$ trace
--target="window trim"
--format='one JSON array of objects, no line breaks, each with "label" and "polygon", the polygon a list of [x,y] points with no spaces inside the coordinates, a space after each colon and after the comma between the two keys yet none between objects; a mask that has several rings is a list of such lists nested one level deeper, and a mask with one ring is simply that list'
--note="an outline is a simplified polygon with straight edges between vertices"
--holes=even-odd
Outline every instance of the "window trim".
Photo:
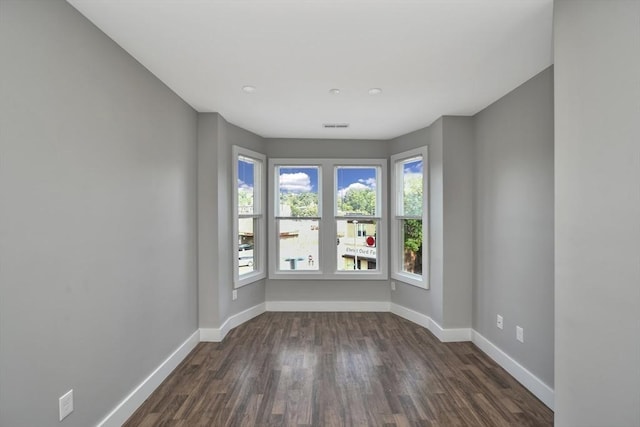
[{"label": "window trim", "polygon": [[[384,250],[387,243],[387,180],[387,158],[358,159],[306,158],[270,158],[268,180],[268,221],[272,226],[268,236],[269,256],[268,279],[301,280],[388,280],[388,251]],[[278,185],[277,170],[279,166],[290,167],[306,167],[315,166],[319,167],[319,179],[318,190],[319,208],[318,217],[298,219],[319,219],[319,251],[318,270],[298,270],[294,271],[278,270],[277,235],[277,207],[274,200],[278,195]],[[378,235],[376,239],[377,261],[377,269],[350,271],[337,269],[336,237],[337,233],[337,220],[345,218],[337,216],[335,191],[337,182],[336,167],[363,166],[379,167],[380,175],[377,184],[377,217],[365,217],[378,221]]]},{"label": "window trim", "polygon": [[[235,289],[248,285],[267,277],[267,234],[265,208],[266,204],[266,167],[267,163],[265,155],[233,144],[232,149],[232,167],[233,171],[232,188],[233,226],[233,254],[238,254],[239,250],[238,236],[239,232],[239,218],[254,218],[254,265],[256,269],[248,274],[239,275],[239,259],[237,255],[233,256],[233,284]],[[240,157],[246,157],[255,161],[257,172],[254,168],[254,214],[241,215],[238,212],[238,162]]]},{"label": "window trim", "polygon": [[[431,270],[430,266],[429,201],[429,173],[428,146],[418,148],[395,154],[390,157],[391,177],[391,193],[395,195],[391,200],[391,213],[390,217],[391,227],[391,277],[402,282],[424,289],[430,289],[430,276]],[[402,267],[404,252],[404,243],[402,239],[401,227],[404,219],[418,219],[413,216],[399,215],[399,196],[403,191],[403,169],[397,167],[405,161],[422,155],[423,167],[423,174],[422,179],[423,189],[422,212],[422,234],[423,238],[422,261],[423,271],[421,275],[405,272]]]}]

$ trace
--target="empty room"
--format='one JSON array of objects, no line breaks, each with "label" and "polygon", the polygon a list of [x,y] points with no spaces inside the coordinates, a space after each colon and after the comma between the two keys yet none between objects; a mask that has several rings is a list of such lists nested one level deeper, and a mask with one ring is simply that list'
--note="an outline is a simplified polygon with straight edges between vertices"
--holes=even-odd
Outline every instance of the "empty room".
[{"label": "empty room", "polygon": [[223,426],[490,426],[640,427],[640,0],[0,0],[0,427]]}]

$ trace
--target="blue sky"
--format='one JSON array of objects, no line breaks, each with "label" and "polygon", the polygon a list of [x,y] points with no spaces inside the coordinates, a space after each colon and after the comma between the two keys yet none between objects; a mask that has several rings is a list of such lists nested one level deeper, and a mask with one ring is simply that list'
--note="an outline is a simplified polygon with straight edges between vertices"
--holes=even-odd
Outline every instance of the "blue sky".
[{"label": "blue sky", "polygon": [[238,164],[238,188],[247,188],[245,187],[253,188],[254,184],[254,163],[244,161],[239,159]]},{"label": "blue sky", "polygon": [[423,169],[423,163],[422,159],[416,159],[416,160],[409,162],[405,163],[404,166],[404,172],[407,173],[422,173]]},{"label": "blue sky", "polygon": [[364,167],[360,168],[352,167],[338,167],[337,172],[338,191],[342,195],[350,189],[376,189],[376,167]]},{"label": "blue sky", "polygon": [[[318,192],[319,169],[315,167],[281,167],[279,169],[279,179],[281,191],[298,193],[303,192]],[[362,189],[367,188],[374,189],[376,186],[376,167],[340,167],[337,171],[338,190],[343,193],[349,189]]]}]

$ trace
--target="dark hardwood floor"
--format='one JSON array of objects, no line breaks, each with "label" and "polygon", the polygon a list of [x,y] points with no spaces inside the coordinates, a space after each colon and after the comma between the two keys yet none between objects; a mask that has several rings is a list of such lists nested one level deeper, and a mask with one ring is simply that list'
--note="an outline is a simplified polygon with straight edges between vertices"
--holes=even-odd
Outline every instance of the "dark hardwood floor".
[{"label": "dark hardwood floor", "polygon": [[231,331],[222,343],[200,343],[127,422],[125,426],[489,426],[549,426],[553,424],[553,413],[514,379],[471,343],[441,343],[427,330],[390,313],[289,313],[267,312]]}]

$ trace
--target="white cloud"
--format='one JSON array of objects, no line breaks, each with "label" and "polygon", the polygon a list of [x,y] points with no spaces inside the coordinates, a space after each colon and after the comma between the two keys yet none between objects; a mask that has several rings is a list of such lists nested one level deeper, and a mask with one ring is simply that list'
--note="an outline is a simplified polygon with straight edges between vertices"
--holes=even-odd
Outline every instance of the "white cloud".
[{"label": "white cloud", "polygon": [[306,192],[310,192],[312,189],[310,177],[306,173],[300,172],[288,174],[286,173],[280,175],[279,180],[280,189],[287,192],[297,193]]},{"label": "white cloud", "polygon": [[375,189],[376,187],[376,179],[373,177],[366,179],[359,179],[358,182],[361,183],[365,184],[368,188]]},{"label": "white cloud", "polygon": [[[359,190],[372,189],[372,187],[367,185],[366,185],[361,182],[355,182],[344,188],[339,190],[338,195],[341,199],[345,196],[348,191],[353,190]],[[374,189],[376,187],[374,186],[373,186]],[[364,180],[359,180],[362,181]]]},{"label": "white cloud", "polygon": [[253,191],[253,187],[249,185],[240,179],[238,179],[238,189],[247,191],[251,192]]}]

